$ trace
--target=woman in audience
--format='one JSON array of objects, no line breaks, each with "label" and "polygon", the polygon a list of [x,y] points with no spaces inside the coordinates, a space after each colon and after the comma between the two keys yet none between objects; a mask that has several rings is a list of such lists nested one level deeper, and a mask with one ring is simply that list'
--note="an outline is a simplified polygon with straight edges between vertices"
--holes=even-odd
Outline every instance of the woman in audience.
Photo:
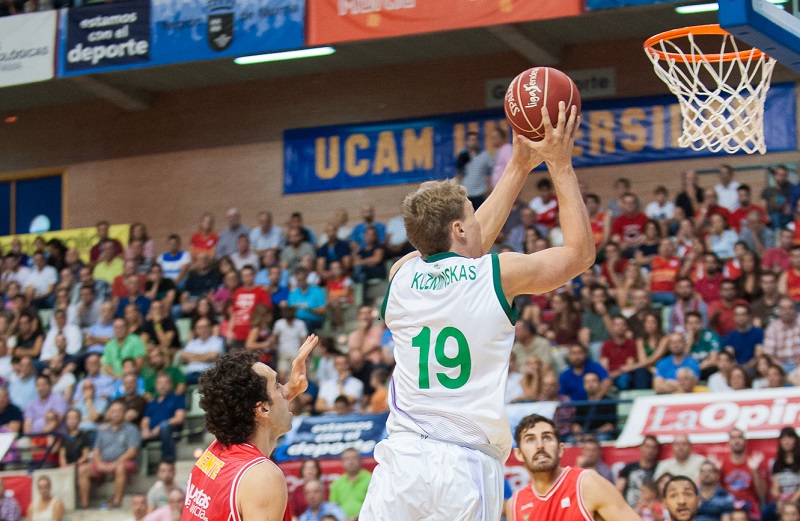
[{"label": "woman in audience", "polygon": [[750,389],[750,380],[748,374],[742,367],[737,365],[732,368],[728,377],[728,386],[734,391]]},{"label": "woman in audience", "polygon": [[47,476],[42,476],[37,481],[37,488],[40,496],[39,500],[30,504],[27,517],[28,521],[63,521],[65,509],[63,501],[59,498],[52,495],[52,484],[51,479]]},{"label": "woman in audience", "polygon": [[625,268],[622,279],[619,285],[615,290],[616,302],[623,314],[627,311],[632,312],[633,307],[632,296],[633,291],[637,289],[647,289],[647,282],[643,276],[640,266],[634,263],[629,263]]},{"label": "woman in audience", "polygon": [[663,331],[661,315],[657,312],[653,312],[646,315],[643,321],[643,327],[644,333],[642,337],[636,339],[637,351],[637,360],[635,368],[645,368],[652,373],[655,374],[655,365],[659,361],[667,354],[667,340]]},{"label": "woman in audience", "polygon": [[260,304],[255,307],[251,316],[250,325],[250,330],[245,342],[245,349],[261,352],[261,361],[277,371],[277,361],[274,353],[275,345],[274,339],[271,333],[272,317],[272,313],[270,309]]},{"label": "woman in audience", "polygon": [[190,339],[194,339],[194,329],[197,322],[200,318],[204,318],[208,319],[212,326],[212,336],[218,336],[220,332],[219,320],[212,301],[209,297],[204,296],[197,301],[196,306],[190,316],[191,326]]},{"label": "woman in audience", "polygon": [[526,229],[524,242],[523,253],[527,254],[534,253],[537,249],[537,241],[542,238],[540,233],[536,227]]},{"label": "woman in audience", "polygon": [[648,220],[645,224],[643,232],[644,236],[643,242],[634,249],[634,263],[641,267],[649,268],[649,267],[657,253],[662,235],[661,228],[658,222],[654,220]]},{"label": "woman in audience", "polygon": [[87,462],[92,444],[91,437],[89,433],[80,429],[80,425],[82,421],[81,413],[76,409],[71,409],[66,413],[65,420],[65,428],[66,432],[62,439],[61,446],[59,450],[59,467],[62,468]]},{"label": "woman in audience", "polygon": [[234,262],[227,256],[225,256],[220,258],[218,262],[217,269],[220,275],[220,279],[224,279],[225,275],[231,271],[236,272],[236,268]]},{"label": "woman in audience", "polygon": [[739,240],[738,234],[734,231],[729,229],[729,225],[727,220],[722,214],[711,214],[710,221],[709,232],[706,238],[706,245],[707,251],[712,252],[722,260],[730,259],[735,257],[734,246]]},{"label": "woman in audience", "polygon": [[48,257],[47,264],[54,267],[59,273],[66,265],[66,256],[67,248],[61,240],[52,237],[46,244],[49,255]]},{"label": "woman in audience", "polygon": [[[291,506],[292,512],[301,513],[306,511],[308,507],[304,492],[304,484],[312,481],[321,480],[322,476],[320,462],[316,459],[307,459],[302,462],[298,473],[300,481],[289,497],[289,502]],[[327,482],[325,488],[325,495],[327,498]]]},{"label": "woman in audience", "polygon": [[377,231],[374,227],[368,226],[365,232],[365,246],[352,254],[352,260],[353,270],[352,277],[355,282],[364,283],[372,279],[386,279],[385,250],[378,240],[378,235]]},{"label": "woman in audience", "polygon": [[771,495],[778,505],[768,505],[765,509],[765,514],[771,509],[773,513],[776,509],[781,512],[783,505],[788,503],[797,504],[800,499],[800,438],[793,427],[785,427],[781,430],[777,443],[777,454],[771,470],[770,483]]},{"label": "woman in audience", "polygon": [[20,283],[15,280],[8,283],[5,294],[3,295],[2,306],[4,310],[8,311],[12,311],[14,306],[14,300],[17,295],[20,295],[21,291]]},{"label": "woman in audience", "polygon": [[692,245],[691,250],[686,253],[682,258],[682,264],[680,274],[681,277],[689,277],[695,282],[705,277],[705,262],[704,258],[706,251],[705,243],[700,238],[695,238]]},{"label": "woman in audience", "polygon": [[130,226],[128,243],[129,245],[126,251],[125,258],[129,260],[133,258],[133,252],[130,245],[133,241],[142,241],[142,256],[150,263],[154,258],[154,241],[149,236],[145,224],[139,222],[135,222]]},{"label": "woman in audience", "polygon": [[557,293],[552,296],[551,303],[554,313],[553,319],[550,325],[546,336],[556,345],[561,346],[572,344],[578,342],[578,335],[581,324],[581,317],[576,310],[573,299],[568,293]]},{"label": "woman in audience", "polygon": [[206,253],[210,258],[214,258],[218,237],[214,230],[214,218],[212,214],[205,213],[202,218],[197,232],[193,234],[190,240],[192,247],[192,257],[195,259],[198,253]]},{"label": "woman in audience", "polygon": [[589,345],[593,353],[598,353],[603,342],[610,338],[609,330],[610,330],[613,317],[619,316],[620,312],[604,287],[600,285],[594,285],[590,290],[590,302],[586,305],[581,318],[581,328],[580,337],[583,344]]},{"label": "woman in audience", "polygon": [[760,281],[761,275],[761,270],[760,261],[757,255],[753,252],[748,250],[742,254],[740,264],[741,272],[734,281],[736,286],[739,297],[744,299],[751,303],[760,298],[763,294]]},{"label": "woman in audience", "polygon": [[760,389],[768,387],[767,375],[769,367],[772,365],[772,360],[768,355],[762,354],[757,357],[755,367],[755,374],[752,383],[753,389]]},{"label": "woman in audience", "polygon": [[781,365],[771,364],[768,369],[766,378],[767,380],[767,388],[783,388],[787,386],[787,374]]},{"label": "woman in audience", "polygon": [[216,313],[221,313],[227,304],[231,303],[235,290],[239,287],[240,283],[239,275],[234,269],[226,273],[223,277],[223,284],[214,294],[212,298],[214,303]]}]

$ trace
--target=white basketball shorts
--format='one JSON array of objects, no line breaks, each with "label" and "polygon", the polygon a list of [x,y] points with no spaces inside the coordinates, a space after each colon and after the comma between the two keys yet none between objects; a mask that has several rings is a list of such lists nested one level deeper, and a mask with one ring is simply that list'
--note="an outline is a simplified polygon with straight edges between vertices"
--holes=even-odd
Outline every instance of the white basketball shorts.
[{"label": "white basketball shorts", "polygon": [[416,435],[406,433],[392,436],[376,445],[374,456],[378,464],[373,474],[364,504],[359,516],[360,521],[500,521],[503,503],[503,466],[499,461],[482,452],[456,445],[429,440]]}]

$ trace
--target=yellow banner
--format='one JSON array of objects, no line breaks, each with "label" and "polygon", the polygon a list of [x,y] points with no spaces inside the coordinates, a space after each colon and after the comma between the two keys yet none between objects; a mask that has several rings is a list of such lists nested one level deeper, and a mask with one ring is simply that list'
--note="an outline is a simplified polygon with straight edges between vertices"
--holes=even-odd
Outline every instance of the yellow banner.
[{"label": "yellow banner", "polygon": [[[98,238],[95,227],[81,228],[49,232],[4,236],[0,236],[0,251],[7,254],[14,238],[18,238],[22,243],[22,252],[29,255],[34,252],[34,242],[37,237],[42,237],[46,242],[53,238],[58,239],[71,249],[77,249],[83,262],[88,263],[90,259],[90,249],[98,242]],[[119,224],[109,226],[109,237],[119,240],[125,247],[128,242],[130,224]]]}]

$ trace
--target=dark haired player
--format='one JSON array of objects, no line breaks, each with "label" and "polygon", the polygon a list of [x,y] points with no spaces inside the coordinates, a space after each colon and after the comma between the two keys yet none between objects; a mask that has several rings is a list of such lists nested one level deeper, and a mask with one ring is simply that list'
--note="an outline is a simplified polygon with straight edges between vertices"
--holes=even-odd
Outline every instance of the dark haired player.
[{"label": "dark haired player", "polygon": [[274,370],[258,361],[260,354],[251,351],[235,350],[224,355],[200,377],[200,406],[205,412],[207,429],[218,438],[206,450],[191,470],[181,521],[270,521],[291,520],[291,514],[287,506],[287,488],[282,471],[266,457],[273,452],[278,438],[291,429],[291,414],[288,409],[288,403],[307,388],[306,359],[318,341],[317,335],[310,335],[300,349],[298,355],[292,364],[291,376],[286,385],[281,385]]},{"label": "dark haired player", "polygon": [[595,472],[587,469],[560,466],[560,459],[563,454],[563,447],[553,421],[545,417],[534,414],[523,418],[516,428],[515,435],[517,446],[514,450],[515,456],[525,465],[532,482],[515,493],[510,501],[506,515],[510,521],[594,521],[598,518],[608,521],[641,521],[640,517],[633,511],[613,484]]},{"label": "dark haired player", "polygon": [[669,513],[669,517],[671,521],[694,521],[701,503],[698,487],[691,479],[685,476],[679,475],[671,478],[667,481],[664,491],[664,504]]}]

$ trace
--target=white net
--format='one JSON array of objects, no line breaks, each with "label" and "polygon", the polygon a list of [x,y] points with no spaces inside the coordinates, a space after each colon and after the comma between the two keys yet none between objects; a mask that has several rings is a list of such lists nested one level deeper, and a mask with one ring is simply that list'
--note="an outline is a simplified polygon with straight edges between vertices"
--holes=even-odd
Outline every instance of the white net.
[{"label": "white net", "polygon": [[679,146],[698,150],[707,149],[713,152],[723,151],[733,153],[743,150],[749,154],[767,152],[764,137],[764,105],[774,66],[775,60],[754,49],[740,51],[733,36],[719,29],[713,37],[722,40],[720,54],[707,54],[702,51],[691,32],[678,38],[665,38],[647,47],[646,52],[653,64],[656,73],[679,99],[682,117],[682,133],[678,140]]}]

